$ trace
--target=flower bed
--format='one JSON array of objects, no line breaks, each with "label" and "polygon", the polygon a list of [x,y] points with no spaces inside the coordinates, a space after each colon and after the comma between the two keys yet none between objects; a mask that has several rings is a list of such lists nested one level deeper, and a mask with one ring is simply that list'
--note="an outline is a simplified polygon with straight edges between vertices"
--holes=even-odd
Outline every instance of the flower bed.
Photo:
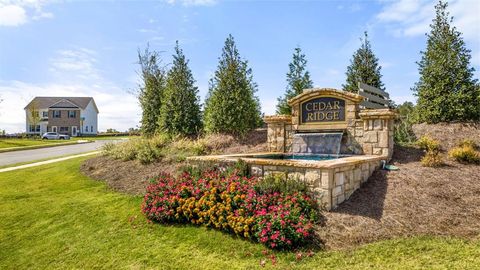
[{"label": "flower bed", "polygon": [[155,179],[147,189],[141,209],[149,220],[164,223],[189,223],[207,226],[260,242],[271,248],[280,249],[290,249],[306,243],[314,234],[314,225],[318,218],[317,208],[313,199],[304,192],[294,191],[286,193],[265,191],[258,188],[259,178],[241,176],[238,169],[229,171],[209,170],[197,176],[191,173],[185,172],[176,178],[168,175],[162,175]]}]

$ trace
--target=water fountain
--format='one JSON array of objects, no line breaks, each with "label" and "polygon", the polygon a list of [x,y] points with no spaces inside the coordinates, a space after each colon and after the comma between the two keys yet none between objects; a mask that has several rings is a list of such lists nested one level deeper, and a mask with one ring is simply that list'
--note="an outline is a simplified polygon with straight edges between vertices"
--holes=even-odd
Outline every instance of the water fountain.
[{"label": "water fountain", "polygon": [[331,155],[335,157],[339,157],[343,132],[325,132],[323,133],[297,133],[293,135],[292,146],[292,153],[294,156],[301,155]]}]

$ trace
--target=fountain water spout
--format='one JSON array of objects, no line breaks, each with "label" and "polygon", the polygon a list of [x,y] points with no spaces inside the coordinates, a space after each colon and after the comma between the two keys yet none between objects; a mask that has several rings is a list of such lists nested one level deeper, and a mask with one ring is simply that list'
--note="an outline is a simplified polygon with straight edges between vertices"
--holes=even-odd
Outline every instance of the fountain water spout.
[{"label": "fountain water spout", "polygon": [[327,132],[323,133],[300,133],[294,134],[293,138],[292,147],[292,154],[307,154],[328,155],[332,155],[339,156],[341,147],[343,132]]}]

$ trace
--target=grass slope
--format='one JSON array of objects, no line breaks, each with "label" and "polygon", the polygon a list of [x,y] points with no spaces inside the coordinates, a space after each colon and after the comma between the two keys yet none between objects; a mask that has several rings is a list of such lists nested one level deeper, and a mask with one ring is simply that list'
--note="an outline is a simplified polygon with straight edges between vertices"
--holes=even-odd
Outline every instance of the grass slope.
[{"label": "grass slope", "polygon": [[[266,257],[261,253],[264,247],[217,231],[190,226],[168,226],[147,223],[140,212],[141,198],[117,193],[107,189],[103,183],[93,181],[79,173],[79,166],[83,158],[33,168],[0,174],[0,269],[26,269],[81,268],[123,268],[192,269],[242,269],[261,268],[259,262]],[[276,253],[278,261],[275,268],[322,269],[326,268],[345,269],[363,269],[367,268],[384,269],[474,269],[480,265],[480,242],[444,238],[422,237],[423,238],[399,239],[374,243],[352,251],[319,251],[314,256],[297,262],[294,253]],[[267,259],[266,268],[272,267],[271,262]]]},{"label": "grass slope", "polygon": [[0,142],[0,149],[6,148],[21,147],[29,146],[44,145],[59,143],[64,143],[67,141],[65,140],[50,140],[30,139],[1,139]]}]

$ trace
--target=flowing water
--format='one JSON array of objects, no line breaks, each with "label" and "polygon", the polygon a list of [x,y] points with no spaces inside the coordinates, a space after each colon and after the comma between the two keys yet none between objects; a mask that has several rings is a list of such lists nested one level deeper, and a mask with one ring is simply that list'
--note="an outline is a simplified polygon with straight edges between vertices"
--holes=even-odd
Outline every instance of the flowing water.
[{"label": "flowing water", "polygon": [[337,132],[333,133],[300,133],[294,134],[293,138],[292,147],[292,154],[294,155],[298,154],[329,155],[333,155],[338,156],[340,153],[341,143],[343,132]]}]

